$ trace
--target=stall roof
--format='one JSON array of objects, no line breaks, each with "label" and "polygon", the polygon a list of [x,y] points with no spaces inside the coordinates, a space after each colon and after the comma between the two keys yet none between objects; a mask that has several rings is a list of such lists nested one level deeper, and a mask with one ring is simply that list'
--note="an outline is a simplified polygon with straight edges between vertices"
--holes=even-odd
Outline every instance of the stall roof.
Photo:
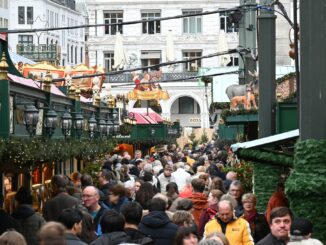
[{"label": "stall roof", "polygon": [[244,149],[261,147],[267,145],[271,144],[276,143],[294,138],[300,137],[299,136],[299,129],[295,129],[297,130],[294,130],[279,134],[251,141],[240,143],[236,143],[231,145],[231,148],[233,152],[235,152],[239,149]]},{"label": "stall roof", "polygon": [[[10,80],[10,81],[21,84],[27,86],[32,87],[37,89],[41,89],[41,87],[40,83],[31,79],[26,78],[22,77],[21,77],[14,75],[8,73],[8,77]],[[61,96],[67,97],[66,96],[63,92],[62,92],[54,85],[52,83],[51,88],[51,93]]]},{"label": "stall roof", "polygon": [[163,120],[161,116],[150,108],[148,108],[148,115],[147,112],[147,108],[134,108],[129,111],[133,113],[134,113],[137,123],[138,124],[158,124],[162,122],[163,122]]},{"label": "stall roof", "polygon": [[9,50],[8,50],[10,57],[14,64],[16,64],[21,61],[22,62],[24,63],[22,64],[30,64],[32,65],[37,63],[35,62],[34,61],[24,57],[20,55]]}]

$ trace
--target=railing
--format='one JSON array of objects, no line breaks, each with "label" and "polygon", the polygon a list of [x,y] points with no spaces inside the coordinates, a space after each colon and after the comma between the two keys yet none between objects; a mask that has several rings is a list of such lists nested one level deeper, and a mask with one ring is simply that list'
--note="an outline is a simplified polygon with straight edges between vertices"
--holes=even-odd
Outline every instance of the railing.
[{"label": "railing", "polygon": [[17,44],[16,51],[17,49],[17,54],[24,56],[24,57],[32,60],[37,62],[42,61],[47,61],[53,63],[57,62],[60,58],[60,46],[55,44],[45,45],[47,44],[41,44],[37,46],[35,45],[31,45]]},{"label": "railing", "polygon": [[[173,80],[178,79],[184,79],[187,81],[194,81],[198,79],[187,79],[190,77],[196,76],[199,74],[196,72],[176,72],[174,73],[163,73],[161,79],[163,81]],[[119,74],[106,76],[105,82],[108,83],[133,83],[132,77],[131,73],[126,73],[122,74]]]}]

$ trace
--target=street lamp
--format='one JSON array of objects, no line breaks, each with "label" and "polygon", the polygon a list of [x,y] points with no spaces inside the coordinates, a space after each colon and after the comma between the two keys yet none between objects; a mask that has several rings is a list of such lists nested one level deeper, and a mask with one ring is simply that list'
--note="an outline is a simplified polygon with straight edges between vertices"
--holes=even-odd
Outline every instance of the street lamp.
[{"label": "street lamp", "polygon": [[57,126],[57,113],[52,109],[50,109],[46,112],[45,117],[44,126],[46,131],[46,135],[50,138],[52,137],[53,133],[54,133]]},{"label": "street lamp", "polygon": [[113,125],[113,135],[117,135],[119,132],[119,118],[118,113],[119,115],[119,110],[117,108],[113,108],[112,110],[112,114],[113,120],[112,119]]},{"label": "street lamp", "polygon": [[110,114],[108,117],[106,127],[107,125],[107,136],[113,136],[113,132],[114,128],[113,123],[110,117]]},{"label": "street lamp", "polygon": [[64,134],[65,138],[70,135],[70,131],[72,126],[72,117],[70,113],[66,110],[62,116],[61,121],[61,125],[62,133]]},{"label": "street lamp", "polygon": [[95,117],[94,113],[90,119],[89,117],[88,123],[88,127],[89,135],[91,139],[93,138],[96,130],[97,122],[95,118]]},{"label": "street lamp", "polygon": [[97,126],[98,131],[101,138],[107,134],[107,127],[106,123],[104,119],[100,119]]},{"label": "street lamp", "polygon": [[74,118],[74,126],[77,138],[80,139],[81,135],[82,135],[83,127],[83,121],[84,119],[81,113],[77,113]]},{"label": "street lamp", "polygon": [[25,107],[24,116],[24,120],[25,126],[27,131],[31,137],[35,135],[36,131],[36,128],[38,121],[39,116],[38,111],[34,105],[26,105]]}]

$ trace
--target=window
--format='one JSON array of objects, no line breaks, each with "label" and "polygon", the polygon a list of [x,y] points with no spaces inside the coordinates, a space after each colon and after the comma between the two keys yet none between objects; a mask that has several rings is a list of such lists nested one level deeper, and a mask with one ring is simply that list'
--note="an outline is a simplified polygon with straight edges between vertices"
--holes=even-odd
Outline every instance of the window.
[{"label": "window", "polygon": [[[145,34],[153,34],[160,33],[160,21],[158,20],[156,21],[146,22],[142,23],[142,33]],[[142,20],[154,20],[155,18],[159,18],[161,17],[161,13],[158,11],[152,11],[148,12],[142,12],[141,15]]]},{"label": "window", "polygon": [[[202,16],[190,16],[192,17],[187,17],[183,18],[183,32],[186,33],[201,33],[202,31]],[[197,14],[202,12],[202,10],[186,10],[181,13],[184,15],[193,14]]]},{"label": "window", "polygon": [[78,52],[77,54],[78,50],[78,48],[76,45],[75,50],[75,61],[76,65],[78,62],[77,58],[78,56]]},{"label": "window", "polygon": [[[123,22],[123,12],[119,12],[110,12],[104,13],[104,23],[107,24],[112,24],[119,23]],[[122,35],[123,31],[122,25],[115,25],[113,26],[105,26],[105,34],[114,35],[115,35],[118,30]]]},{"label": "window", "polygon": [[237,57],[232,57],[231,55],[230,59],[231,57],[231,61],[226,65],[229,66],[239,66],[239,58]]},{"label": "window", "polygon": [[105,70],[107,71],[111,71],[113,70],[114,60],[114,53],[112,52],[108,52],[104,53],[104,58]]},{"label": "window", "polygon": [[70,54],[71,55],[70,60],[71,63],[74,63],[73,57],[74,59],[73,50],[74,52],[73,45],[71,45],[71,49]]},{"label": "window", "polygon": [[69,54],[70,48],[68,43],[67,46],[67,61],[70,62],[70,52]]},{"label": "window", "polygon": [[33,24],[34,20],[33,13],[33,7],[27,7],[27,24]]},{"label": "window", "polygon": [[190,97],[183,97],[179,98],[179,114],[194,114],[194,99]]},{"label": "window", "polygon": [[81,47],[80,50],[80,63],[83,63],[83,47]]},{"label": "window", "polygon": [[[146,66],[150,66],[157,65],[160,63],[161,59],[161,51],[141,51],[141,57],[140,55],[141,63],[142,67]],[[159,67],[155,68],[142,69],[144,70],[142,71],[159,70]]]},{"label": "window", "polygon": [[18,6],[18,24],[25,24],[25,7],[21,6]]},{"label": "window", "polygon": [[[201,59],[185,63],[184,66],[184,71],[198,71],[198,68],[201,67]],[[200,51],[183,51],[183,59],[189,59],[198,58],[202,56],[202,52]]]},{"label": "window", "polygon": [[228,16],[226,12],[220,12],[220,29],[223,30],[228,33],[233,32],[238,32],[238,27],[234,26],[233,24],[228,21]]},{"label": "window", "polygon": [[19,44],[28,45],[32,45],[33,43],[33,35],[18,35],[18,42]]}]

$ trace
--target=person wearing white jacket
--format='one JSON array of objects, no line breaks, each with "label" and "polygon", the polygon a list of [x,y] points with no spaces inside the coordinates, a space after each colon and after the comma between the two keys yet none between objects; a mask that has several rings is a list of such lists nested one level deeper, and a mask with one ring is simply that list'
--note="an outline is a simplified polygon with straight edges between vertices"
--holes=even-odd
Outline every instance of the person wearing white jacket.
[{"label": "person wearing white jacket", "polygon": [[183,189],[186,184],[186,179],[191,176],[189,173],[184,170],[185,163],[183,162],[179,162],[175,164],[177,165],[176,166],[177,170],[171,174],[171,178],[170,182],[174,182],[177,184],[179,192],[183,190]]}]

